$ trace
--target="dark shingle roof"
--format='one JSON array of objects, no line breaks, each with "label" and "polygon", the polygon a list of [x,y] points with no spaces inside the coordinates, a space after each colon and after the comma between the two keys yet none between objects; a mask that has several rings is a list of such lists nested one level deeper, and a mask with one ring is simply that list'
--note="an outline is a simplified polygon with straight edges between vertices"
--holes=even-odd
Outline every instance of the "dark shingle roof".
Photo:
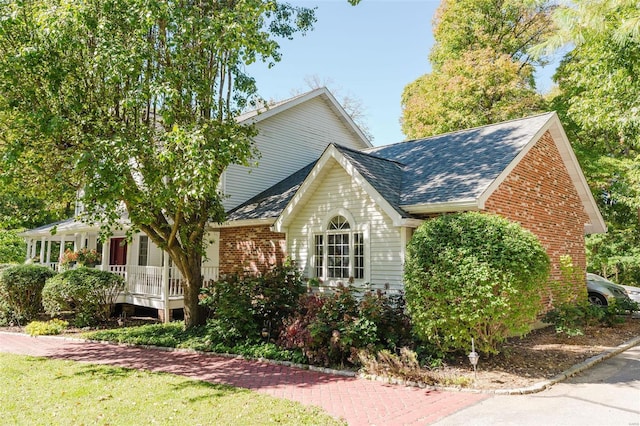
[{"label": "dark shingle roof", "polygon": [[369,149],[368,153],[401,163],[405,166],[402,185],[401,205],[409,205],[476,200],[510,163],[548,120],[553,113],[540,115],[422,139]]},{"label": "dark shingle roof", "polygon": [[231,221],[238,220],[245,220],[271,218],[279,216],[304,180],[317,162],[313,162],[283,180],[270,188],[255,196],[246,202],[231,210],[227,214],[227,220]]},{"label": "dark shingle roof", "polygon": [[408,216],[400,207],[402,184],[402,179],[404,171],[403,165],[394,161],[336,145],[336,147],[354,166],[358,171],[375,189],[379,194],[393,206],[395,210],[403,216]]},{"label": "dark shingle roof", "polygon": [[[361,152],[337,145],[334,145],[389,204],[404,217],[411,217],[401,206],[421,204],[462,202],[476,200],[516,157],[554,113],[548,113],[526,118],[410,141],[374,148]],[[272,218],[279,216],[316,163],[312,163],[228,213],[228,220],[238,220]]]}]

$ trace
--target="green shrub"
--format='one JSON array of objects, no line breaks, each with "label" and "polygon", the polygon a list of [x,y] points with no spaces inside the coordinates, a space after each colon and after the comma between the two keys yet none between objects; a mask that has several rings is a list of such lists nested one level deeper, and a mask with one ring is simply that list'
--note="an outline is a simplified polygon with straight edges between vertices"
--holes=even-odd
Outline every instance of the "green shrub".
[{"label": "green shrub", "polygon": [[497,353],[499,344],[509,336],[528,332],[541,309],[541,292],[549,277],[549,260],[545,251],[535,236],[518,225],[498,216],[476,213],[463,213],[443,216],[425,222],[415,233],[408,245],[404,277],[408,310],[417,336],[445,352],[468,350],[473,337],[480,352]]},{"label": "green shrub", "polygon": [[576,336],[585,334],[583,330],[585,326],[598,324],[602,322],[607,314],[607,310],[590,304],[587,302],[580,302],[582,303],[570,304],[571,303],[562,304],[555,308],[547,312],[543,318],[543,321],[553,325],[557,333],[561,333],[570,336]]},{"label": "green shrub", "polygon": [[38,265],[16,265],[5,269],[0,272],[0,297],[4,302],[4,308],[5,312],[1,316],[5,317],[9,322],[14,321],[20,322],[32,319],[42,312],[42,293],[46,280],[54,276],[56,273],[49,268]]},{"label": "green shrub", "polygon": [[57,315],[67,310],[74,314],[74,324],[79,327],[91,325],[109,318],[118,294],[124,290],[124,280],[119,275],[105,271],[83,267],[79,267],[59,274],[46,282],[43,291],[43,304],[46,312],[52,315]]},{"label": "green shrub", "polygon": [[616,324],[623,323],[630,316],[632,312],[638,310],[638,304],[633,301],[622,301],[612,300],[608,306],[595,306],[585,301],[575,304],[563,304],[546,313],[542,320],[553,325],[557,333],[561,333],[569,336],[584,335],[584,327],[593,326],[612,326]]},{"label": "green shrub", "polygon": [[[561,256],[560,260],[561,272],[561,281],[556,283],[551,295],[554,308],[545,314],[543,321],[553,325],[557,333],[562,333],[569,336],[584,335],[584,327],[596,325],[610,326],[624,321],[624,316],[629,315],[634,311],[638,310],[638,304],[632,300],[620,301],[612,300],[608,306],[595,306],[587,302],[584,271],[574,265],[570,256]],[[583,289],[582,294],[574,290],[576,285]]]},{"label": "green shrub", "polygon": [[53,319],[46,322],[38,321],[34,321],[28,324],[25,328],[26,333],[32,336],[45,335],[57,335],[63,332],[70,324],[66,321],[58,319]]},{"label": "green shrub", "polygon": [[0,326],[9,326],[14,324],[14,315],[7,301],[2,297],[0,297]]},{"label": "green shrub", "polygon": [[214,339],[215,331],[211,332],[209,325],[185,329],[183,322],[173,322],[168,324],[152,324],[134,327],[129,327],[114,329],[93,331],[83,335],[87,338],[97,340],[140,345],[148,345],[183,348],[220,353],[230,353],[253,358],[264,358],[302,363],[306,360],[299,350],[289,350],[281,348],[272,343],[264,342],[243,342],[229,345]]},{"label": "green shrub", "polygon": [[0,273],[4,270],[17,265],[17,263],[0,263]]},{"label": "green shrub", "polygon": [[211,310],[209,325],[211,332],[216,334],[216,339],[227,344],[231,344],[242,341],[259,339],[263,337],[269,340],[272,335],[277,336],[280,330],[283,318],[287,317],[296,309],[299,296],[306,290],[300,274],[294,263],[287,261],[282,266],[278,266],[257,277],[253,276],[241,277],[237,275],[230,276],[225,279],[212,283],[203,289],[200,296],[200,304],[207,307]]},{"label": "green shrub", "polygon": [[19,230],[4,230],[0,229],[0,263],[22,263],[25,259],[26,247],[26,243],[24,239],[18,235]]}]

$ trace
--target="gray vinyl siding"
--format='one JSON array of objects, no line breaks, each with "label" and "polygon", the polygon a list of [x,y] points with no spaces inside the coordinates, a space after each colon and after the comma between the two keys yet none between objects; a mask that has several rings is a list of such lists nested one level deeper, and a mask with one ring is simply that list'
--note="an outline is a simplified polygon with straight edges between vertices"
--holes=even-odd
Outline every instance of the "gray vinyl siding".
[{"label": "gray vinyl siding", "polygon": [[257,125],[259,133],[255,140],[257,148],[261,155],[257,160],[257,167],[246,167],[235,165],[229,166],[225,173],[225,194],[229,197],[223,202],[226,210],[233,208],[270,187],[319,158],[328,145],[332,142],[355,149],[366,148],[361,139],[356,136],[321,98],[317,97],[261,121]]},{"label": "gray vinyl siding", "polygon": [[326,172],[309,190],[310,195],[287,229],[289,254],[296,260],[306,276],[311,276],[313,272],[310,267],[310,235],[321,229],[328,216],[340,208],[347,210],[353,217],[356,226],[368,223],[368,236],[369,258],[364,260],[369,273],[369,281],[373,288],[384,289],[387,283],[390,289],[398,290],[402,289],[401,228],[394,226],[390,219],[360,185],[355,184],[343,168],[334,162],[332,167],[327,167]]}]

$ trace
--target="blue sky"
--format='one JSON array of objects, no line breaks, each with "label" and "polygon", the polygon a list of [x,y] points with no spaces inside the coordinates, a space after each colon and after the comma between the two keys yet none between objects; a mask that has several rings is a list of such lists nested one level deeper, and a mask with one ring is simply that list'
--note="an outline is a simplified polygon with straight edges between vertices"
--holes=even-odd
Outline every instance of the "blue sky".
[{"label": "blue sky", "polygon": [[[328,82],[327,86],[339,99],[347,95],[359,100],[364,108],[365,122],[374,138],[373,145],[384,145],[404,140],[399,121],[401,116],[400,98],[405,86],[430,70],[428,55],[433,42],[431,22],[440,0],[364,0],[357,6],[350,6],[346,0],[288,0],[292,4],[308,7],[317,6],[314,30],[291,41],[281,40],[282,60],[269,70],[263,66],[252,66],[249,71],[256,77],[260,95],[267,100],[282,100],[290,97],[295,93],[310,90],[304,78],[313,76]],[[549,84],[538,84],[543,90]]]}]

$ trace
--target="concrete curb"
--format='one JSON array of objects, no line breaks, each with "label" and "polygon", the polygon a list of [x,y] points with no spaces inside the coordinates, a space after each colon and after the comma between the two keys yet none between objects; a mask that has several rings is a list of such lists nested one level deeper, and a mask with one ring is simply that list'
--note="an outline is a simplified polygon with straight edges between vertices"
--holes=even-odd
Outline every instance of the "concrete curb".
[{"label": "concrete curb", "polygon": [[[405,380],[391,377],[372,375],[345,370],[340,370],[295,363],[288,361],[281,361],[262,358],[252,358],[234,354],[207,352],[190,349],[165,347],[149,345],[139,345],[95,340],[64,336],[31,336],[35,338],[60,339],[75,341],[96,343],[157,350],[161,351],[191,353],[202,355],[261,362],[290,367],[322,373],[382,382],[390,384],[434,390],[453,392],[477,393],[499,395],[523,395],[537,393],[545,390],[557,383],[567,379],[599,363],[640,344],[640,335],[614,348],[608,350],[598,355],[591,357],[580,363],[573,366],[561,373],[548,380],[536,383],[528,387],[509,389],[479,389],[430,385],[424,383]],[[0,334],[15,334],[28,335],[23,333],[0,331]]]}]

